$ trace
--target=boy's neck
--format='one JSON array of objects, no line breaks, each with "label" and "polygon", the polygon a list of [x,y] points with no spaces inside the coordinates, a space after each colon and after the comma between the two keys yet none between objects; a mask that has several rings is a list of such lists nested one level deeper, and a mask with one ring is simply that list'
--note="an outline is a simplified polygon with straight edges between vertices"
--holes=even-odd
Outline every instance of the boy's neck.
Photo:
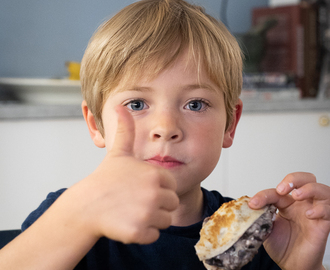
[{"label": "boy's neck", "polygon": [[188,226],[196,223],[202,220],[203,212],[203,193],[199,185],[193,189],[185,194],[179,195],[180,202],[179,206],[172,214],[172,226]]}]

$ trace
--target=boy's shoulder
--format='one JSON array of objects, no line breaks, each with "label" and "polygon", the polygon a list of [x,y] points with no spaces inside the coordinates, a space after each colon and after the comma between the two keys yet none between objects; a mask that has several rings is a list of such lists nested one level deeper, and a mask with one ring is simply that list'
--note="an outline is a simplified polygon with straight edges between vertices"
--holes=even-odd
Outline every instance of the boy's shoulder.
[{"label": "boy's shoulder", "polygon": [[29,215],[23,223],[21,227],[22,231],[26,230],[29,226],[30,226],[47,210],[55,201],[66,189],[67,188],[65,188],[58,190],[59,191],[49,193],[46,198],[40,205],[37,209],[30,213]]}]

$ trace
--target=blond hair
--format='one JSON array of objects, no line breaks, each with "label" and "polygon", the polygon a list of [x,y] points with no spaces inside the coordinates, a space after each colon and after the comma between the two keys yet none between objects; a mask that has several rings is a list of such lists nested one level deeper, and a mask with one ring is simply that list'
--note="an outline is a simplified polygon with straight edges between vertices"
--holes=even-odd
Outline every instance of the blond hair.
[{"label": "blond hair", "polygon": [[100,27],[93,36],[86,50],[82,61],[81,72],[82,94],[95,118],[98,129],[103,135],[102,112],[103,106],[112,89],[124,81],[132,80],[147,76],[151,79],[155,77],[172,64],[184,50],[188,48],[189,56],[193,58],[199,70],[202,66],[210,78],[224,94],[227,117],[227,128],[230,124],[240,94],[242,83],[242,55],[238,43],[222,23],[205,13],[204,9],[198,6],[190,4],[182,0],[142,0],[127,6]]}]

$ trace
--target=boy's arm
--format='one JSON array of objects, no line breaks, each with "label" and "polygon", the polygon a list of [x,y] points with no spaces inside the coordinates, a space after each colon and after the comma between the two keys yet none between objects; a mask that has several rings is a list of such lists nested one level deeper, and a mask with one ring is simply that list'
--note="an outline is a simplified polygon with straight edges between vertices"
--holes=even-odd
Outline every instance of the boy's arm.
[{"label": "boy's arm", "polygon": [[330,187],[316,182],[315,176],[308,173],[294,173],[286,176],[276,189],[265,190],[258,193],[250,200],[250,207],[255,208],[260,208],[267,204],[273,204],[280,210],[276,218],[273,231],[264,244],[267,251],[274,261],[283,269],[289,269],[312,270],[324,269],[322,262],[330,229]]},{"label": "boy's arm", "polygon": [[76,265],[95,243],[97,238],[84,233],[84,228],[71,220],[67,215],[68,213],[62,209],[67,208],[65,205],[66,198],[65,192],[48,210],[25,231],[22,233],[0,251],[0,269],[73,269]]},{"label": "boy's arm", "polygon": [[89,176],[65,191],[43,215],[25,231],[0,251],[0,269],[72,269],[92,247],[100,237],[104,236],[108,238],[126,243],[136,243],[145,244],[153,242],[159,237],[159,229],[164,229],[171,225],[171,212],[178,206],[179,201],[175,192],[176,186],[175,179],[164,169],[134,158],[132,154],[134,138],[134,123],[131,115],[124,108],[119,108],[118,126],[114,146],[97,169]]}]

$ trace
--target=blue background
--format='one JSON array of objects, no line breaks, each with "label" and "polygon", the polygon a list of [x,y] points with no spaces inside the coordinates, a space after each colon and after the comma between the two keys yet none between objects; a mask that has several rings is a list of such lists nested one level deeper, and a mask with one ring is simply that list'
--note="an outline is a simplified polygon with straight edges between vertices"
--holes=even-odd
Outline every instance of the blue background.
[{"label": "blue background", "polygon": [[[131,0],[61,0],[0,0],[0,77],[45,77],[49,78],[66,77],[67,73],[65,65],[65,61],[76,61],[80,62],[89,39],[100,24],[105,20],[125,6],[135,1]],[[251,9],[256,6],[264,6],[268,5],[268,0],[228,0],[227,14],[228,26],[233,33],[240,33],[245,32],[251,27]],[[189,0],[190,2],[199,4],[205,7],[206,11],[215,17],[220,18],[222,0]]]}]

